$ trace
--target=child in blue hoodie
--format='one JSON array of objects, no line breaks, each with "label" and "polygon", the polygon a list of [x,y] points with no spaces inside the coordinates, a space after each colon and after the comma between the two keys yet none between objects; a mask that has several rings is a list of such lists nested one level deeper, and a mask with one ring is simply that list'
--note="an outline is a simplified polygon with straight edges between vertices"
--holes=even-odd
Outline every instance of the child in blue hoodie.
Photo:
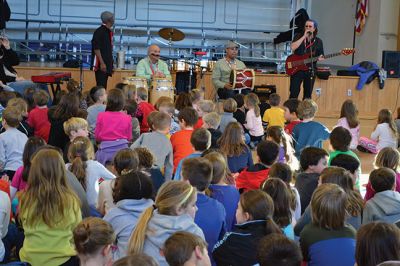
[{"label": "child in blue hoodie", "polygon": [[206,158],[191,158],[184,160],[182,168],[182,177],[184,181],[189,181],[191,185],[197,188],[197,200],[196,205],[198,209],[195,218],[195,222],[204,232],[206,242],[208,243],[208,251],[211,256],[214,245],[224,236],[226,230],[226,212],[224,206],[218,201],[206,195],[205,191],[209,186],[211,182],[213,169],[211,164]]},{"label": "child in blue hoodie", "polygon": [[104,217],[103,219],[112,225],[114,231],[116,236],[116,242],[118,249],[113,254],[113,259],[116,260],[127,255],[127,250],[130,236],[137,223],[140,216],[144,210],[153,205],[153,201],[151,198],[153,194],[153,187],[151,179],[145,173],[138,171],[124,170],[121,175],[117,180],[115,184],[113,195],[114,202],[116,206],[110,209]]}]

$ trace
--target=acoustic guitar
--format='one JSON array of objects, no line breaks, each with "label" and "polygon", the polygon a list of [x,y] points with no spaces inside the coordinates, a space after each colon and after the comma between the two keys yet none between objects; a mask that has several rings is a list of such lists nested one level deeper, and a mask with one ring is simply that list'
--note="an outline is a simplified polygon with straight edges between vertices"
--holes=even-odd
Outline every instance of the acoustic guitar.
[{"label": "acoustic guitar", "polygon": [[[308,63],[309,64],[313,63],[317,61],[318,61],[318,57],[316,57],[310,58],[310,54],[301,55],[297,55],[293,54],[289,56],[288,56],[286,60],[285,65],[286,73],[291,76],[301,70],[306,71],[309,69]],[[344,48],[339,52],[326,55],[324,55],[325,60],[326,59],[342,55],[346,56],[354,53],[356,49],[350,48]]]}]

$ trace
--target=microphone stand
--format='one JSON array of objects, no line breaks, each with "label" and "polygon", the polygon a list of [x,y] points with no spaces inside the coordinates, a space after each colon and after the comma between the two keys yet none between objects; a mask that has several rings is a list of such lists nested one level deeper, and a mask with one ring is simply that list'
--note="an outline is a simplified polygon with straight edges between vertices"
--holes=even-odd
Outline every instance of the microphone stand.
[{"label": "microphone stand", "polygon": [[[310,77],[311,87],[314,87],[313,86],[313,82],[312,84],[313,79],[315,76],[315,72],[313,60],[314,60],[313,49],[313,44],[311,45],[312,38],[310,41],[310,54],[311,66],[310,73],[311,73]],[[314,34],[309,35],[311,36]],[[312,91],[313,88],[312,88],[311,88]]]}]

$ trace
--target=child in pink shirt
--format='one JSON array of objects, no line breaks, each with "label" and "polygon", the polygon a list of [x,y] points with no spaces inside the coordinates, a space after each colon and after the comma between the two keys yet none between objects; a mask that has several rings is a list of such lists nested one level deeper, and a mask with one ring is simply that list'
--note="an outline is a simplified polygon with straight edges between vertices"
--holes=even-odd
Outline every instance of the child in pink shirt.
[{"label": "child in pink shirt", "polygon": [[132,122],[131,117],[123,112],[123,110],[125,103],[125,97],[122,91],[118,89],[113,89],[108,92],[107,104],[105,112],[99,113],[96,124],[95,133],[95,137],[97,141],[112,141],[124,139],[128,141],[132,140]]},{"label": "child in pink shirt", "polygon": [[244,124],[244,127],[248,130],[250,137],[251,141],[250,145],[256,147],[257,143],[261,141],[264,134],[264,129],[262,125],[262,121],[260,112],[259,103],[260,103],[259,99],[257,95],[253,93],[249,93],[251,94],[246,95],[244,100],[245,102],[245,108],[249,109],[248,110],[246,114],[246,124]]}]

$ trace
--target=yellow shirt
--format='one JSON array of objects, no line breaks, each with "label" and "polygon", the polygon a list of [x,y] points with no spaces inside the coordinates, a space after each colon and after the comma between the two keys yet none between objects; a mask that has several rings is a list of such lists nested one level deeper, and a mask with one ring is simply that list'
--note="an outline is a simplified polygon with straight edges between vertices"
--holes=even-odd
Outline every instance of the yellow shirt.
[{"label": "yellow shirt", "polygon": [[264,112],[263,121],[267,123],[268,123],[268,127],[273,126],[279,126],[283,128],[286,122],[284,116],[284,110],[279,107],[274,106],[269,109],[268,109]]},{"label": "yellow shirt", "polygon": [[52,227],[47,226],[44,222],[40,222],[33,227],[26,225],[26,211],[24,217],[21,217],[22,223],[24,230],[25,237],[22,249],[20,251],[20,255],[21,261],[30,263],[33,266],[55,266],[63,264],[76,254],[73,242],[73,231],[74,229],[82,219],[80,207],[77,201],[75,202],[72,208],[66,212],[66,215],[61,222]]}]

